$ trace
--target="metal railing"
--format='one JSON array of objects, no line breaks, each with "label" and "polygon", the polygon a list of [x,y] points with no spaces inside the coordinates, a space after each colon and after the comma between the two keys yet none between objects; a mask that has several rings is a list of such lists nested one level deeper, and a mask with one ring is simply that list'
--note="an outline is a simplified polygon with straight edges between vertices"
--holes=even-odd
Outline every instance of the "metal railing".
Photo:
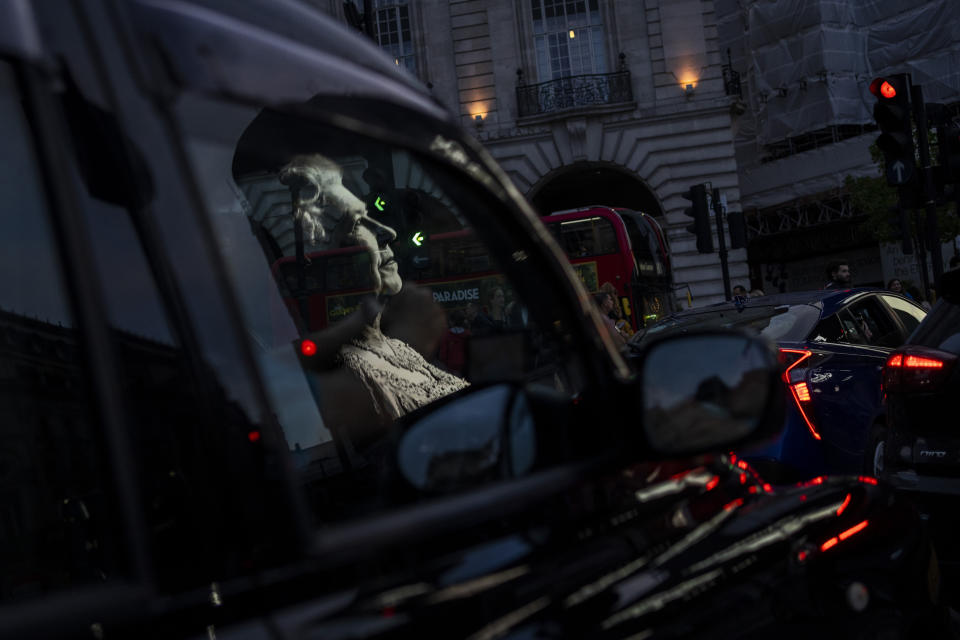
[{"label": "metal railing", "polygon": [[629,70],[620,70],[612,73],[602,74],[592,74],[564,77],[541,83],[530,85],[520,83],[517,87],[517,96],[519,117],[538,115],[572,108],[632,102],[633,98]]}]

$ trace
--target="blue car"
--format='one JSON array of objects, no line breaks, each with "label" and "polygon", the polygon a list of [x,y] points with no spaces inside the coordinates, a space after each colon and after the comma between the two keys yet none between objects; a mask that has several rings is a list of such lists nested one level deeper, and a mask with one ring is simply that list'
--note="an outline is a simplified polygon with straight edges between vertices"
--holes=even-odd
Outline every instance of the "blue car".
[{"label": "blue car", "polygon": [[882,407],[881,370],[889,354],[902,344],[927,313],[910,299],[888,291],[860,288],[820,290],[740,299],[676,313],[635,336],[630,343],[637,346],[659,335],[710,327],[727,327],[753,330],[777,344],[784,369],[783,380],[788,389],[788,406],[784,427],[776,441],[739,453],[771,482],[787,482],[829,473],[875,473],[877,455],[882,456],[884,435],[884,413]]}]

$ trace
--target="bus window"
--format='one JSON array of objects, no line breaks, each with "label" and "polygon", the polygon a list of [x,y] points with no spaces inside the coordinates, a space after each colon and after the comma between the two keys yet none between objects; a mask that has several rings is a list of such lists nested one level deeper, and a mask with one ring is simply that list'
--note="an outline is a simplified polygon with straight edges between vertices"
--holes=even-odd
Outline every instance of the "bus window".
[{"label": "bus window", "polygon": [[617,237],[612,223],[604,217],[595,216],[589,218],[563,221],[559,223],[559,243],[569,257],[573,258],[605,255],[617,253],[618,249]]}]

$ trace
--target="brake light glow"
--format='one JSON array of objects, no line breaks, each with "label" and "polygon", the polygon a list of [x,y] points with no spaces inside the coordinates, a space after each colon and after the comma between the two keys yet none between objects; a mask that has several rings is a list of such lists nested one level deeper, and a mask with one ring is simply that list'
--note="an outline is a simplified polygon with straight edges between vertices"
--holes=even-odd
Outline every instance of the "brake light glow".
[{"label": "brake light glow", "polygon": [[909,355],[905,358],[904,367],[909,368],[920,368],[939,369],[944,367],[944,362],[930,358],[927,358],[913,355]]},{"label": "brake light glow", "polygon": [[874,486],[878,485],[878,481],[876,478],[868,476],[858,476],[858,481],[859,481],[865,484],[875,485]]},{"label": "brake light glow", "polygon": [[250,430],[247,435],[250,442],[257,442],[260,440],[261,436],[260,432],[256,430]]},{"label": "brake light glow", "polygon": [[811,350],[801,350],[780,348],[780,362],[786,366],[782,378],[784,382],[790,384],[790,372],[804,361],[813,356]]},{"label": "brake light glow", "polygon": [[300,347],[301,353],[305,356],[314,356],[317,352],[317,347],[316,343],[308,339],[304,339],[301,343]]},{"label": "brake light glow", "polygon": [[892,354],[887,360],[883,370],[881,387],[884,393],[895,392],[931,391],[937,388],[948,376],[958,358],[955,354],[925,347],[911,346],[904,351]]},{"label": "brake light glow", "polygon": [[837,536],[829,539],[821,544],[821,551],[825,551],[837,545],[840,541],[844,541],[868,527],[868,520],[864,520],[856,525],[842,532]]},{"label": "brake light glow", "polygon": [[868,521],[866,520],[848,529],[843,532],[838,536],[841,541],[845,540],[864,529],[868,526]]},{"label": "brake light glow", "polygon": [[738,507],[742,506],[744,502],[743,498],[738,498],[724,505],[723,509],[728,511]]},{"label": "brake light glow", "polygon": [[851,494],[847,494],[845,499],[837,510],[837,516],[840,516],[843,512],[849,505],[851,501]]},{"label": "brake light glow", "polygon": [[710,491],[716,487],[719,484],[720,480],[719,476],[714,475],[711,479],[705,486],[706,491]]},{"label": "brake light glow", "polygon": [[822,439],[816,427],[812,412],[812,396],[806,382],[802,380],[793,383],[791,372],[813,355],[811,350],[788,349],[780,348],[780,362],[786,366],[781,378],[787,385],[799,412],[812,436],[817,440]]}]

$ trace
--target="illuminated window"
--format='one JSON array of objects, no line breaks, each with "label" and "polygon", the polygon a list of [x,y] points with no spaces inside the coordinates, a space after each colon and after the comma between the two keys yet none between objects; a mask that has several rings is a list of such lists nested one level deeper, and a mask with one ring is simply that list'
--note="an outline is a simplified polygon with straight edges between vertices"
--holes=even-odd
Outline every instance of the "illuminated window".
[{"label": "illuminated window", "polygon": [[376,13],[375,27],[375,38],[380,47],[387,51],[394,59],[398,65],[404,67],[412,73],[416,73],[416,68],[409,14],[409,8],[405,0],[375,0],[374,5]]},{"label": "illuminated window", "polygon": [[531,0],[538,75],[541,82],[562,77],[607,72],[604,29],[597,0]]}]

